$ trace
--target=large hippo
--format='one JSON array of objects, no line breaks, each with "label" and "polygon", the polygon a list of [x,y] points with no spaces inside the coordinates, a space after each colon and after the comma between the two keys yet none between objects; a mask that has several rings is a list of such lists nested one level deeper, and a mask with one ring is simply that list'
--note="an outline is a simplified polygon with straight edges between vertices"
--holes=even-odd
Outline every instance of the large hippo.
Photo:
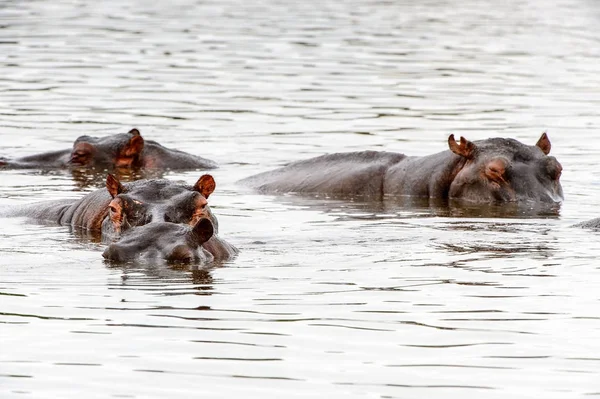
[{"label": "large hippo", "polygon": [[73,148],[28,156],[12,160],[1,158],[0,167],[9,168],[39,168],[44,169],[78,167],[92,167],[100,169],[129,168],[160,169],[212,169],[217,167],[216,163],[210,160],[173,149],[167,148],[154,141],[144,140],[137,128],[125,133],[102,137],[81,136],[74,141]]},{"label": "large hippo", "polygon": [[[209,239],[201,245],[215,257],[221,258],[235,255],[238,250],[217,236],[218,228],[217,220],[209,208],[207,199],[214,190],[216,185],[212,175],[202,175],[193,186],[163,179],[143,180],[123,184],[113,176],[109,174],[106,180],[106,188],[94,191],[77,200],[60,200],[43,202],[24,206],[9,213],[13,216],[25,216],[39,220],[50,221],[99,235],[104,241],[122,236],[128,243],[148,232],[154,237],[160,229],[154,230],[150,228],[125,235],[127,231],[136,229],[140,226],[156,223],[179,224],[196,227],[201,219],[208,219],[211,223],[211,233]],[[180,229],[169,226],[164,231]],[[173,235],[173,243],[178,242],[178,238]],[[170,237],[163,237],[162,245]],[[152,242],[145,239],[146,243]]]},{"label": "large hippo", "polygon": [[330,154],[292,163],[281,168],[249,177],[239,182],[255,188],[264,193],[281,193],[285,192],[323,194],[334,196],[361,196],[373,199],[382,199],[386,196],[413,196],[446,199],[457,199],[474,203],[537,202],[560,203],[564,199],[559,179],[563,166],[553,157],[549,155],[551,144],[547,134],[543,133],[535,145],[527,145],[513,139],[503,138],[493,138],[472,142],[462,137],[458,143],[452,134],[448,139],[449,150],[431,155],[418,157],[389,152],[368,151]]}]

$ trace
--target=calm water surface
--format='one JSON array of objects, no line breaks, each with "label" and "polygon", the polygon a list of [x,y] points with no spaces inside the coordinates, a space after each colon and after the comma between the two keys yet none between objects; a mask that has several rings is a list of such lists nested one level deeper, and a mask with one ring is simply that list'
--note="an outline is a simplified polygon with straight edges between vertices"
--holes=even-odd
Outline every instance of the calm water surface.
[{"label": "calm water surface", "polygon": [[[149,139],[219,161],[221,168],[213,171],[218,187],[210,202],[220,219],[221,235],[241,249],[239,257],[223,265],[187,271],[152,265],[113,267],[101,261],[102,245],[78,238],[65,227],[33,224],[24,219],[0,219],[0,397],[5,398],[133,397],[137,398],[214,397],[574,398],[600,396],[600,234],[569,227],[576,222],[600,216],[600,89],[600,2],[580,0],[432,1],[185,1],[163,2],[5,1],[0,4],[0,156],[17,156],[66,147],[80,134],[106,135],[136,127]],[[311,198],[261,196],[235,184],[238,179],[297,160],[329,152],[374,149],[422,155],[444,150],[449,132],[475,139],[506,135],[533,144],[548,129],[555,155],[565,167],[562,180],[566,199],[559,216],[516,217],[504,212],[481,213],[441,207],[408,207],[396,202],[368,203]],[[21,204],[43,199],[76,198],[93,189],[64,172],[30,171],[0,171],[0,205]],[[203,171],[166,174],[168,178],[194,182]]]}]

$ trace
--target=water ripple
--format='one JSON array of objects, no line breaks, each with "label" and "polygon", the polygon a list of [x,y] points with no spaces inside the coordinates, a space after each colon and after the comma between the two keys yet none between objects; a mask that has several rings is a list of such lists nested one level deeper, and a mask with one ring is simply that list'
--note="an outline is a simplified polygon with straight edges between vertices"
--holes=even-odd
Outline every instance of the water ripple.
[{"label": "water ripple", "polygon": [[[61,227],[34,224],[24,219],[1,219],[0,265],[2,396],[87,397],[93,392],[112,397],[168,398],[177,396],[246,397],[419,397],[477,396],[495,398],[598,396],[598,298],[600,235],[570,226],[598,215],[600,192],[597,176],[600,120],[599,5],[595,2],[564,0],[453,1],[431,0],[417,2],[368,0],[303,2],[222,0],[161,2],[15,1],[0,2],[0,157],[20,157],[39,151],[65,149],[81,134],[104,136],[138,127],[147,139],[217,160],[221,167],[213,172],[219,186],[209,200],[220,220],[221,234],[241,249],[239,258],[207,269],[175,269],[153,265],[113,267],[101,261],[102,244]],[[505,135],[533,145],[545,129],[552,139],[552,152],[562,164],[566,202],[559,210],[465,207],[429,201],[387,199],[374,203],[355,198],[261,196],[234,183],[241,178],[297,160],[338,151],[383,150],[419,156],[445,150],[450,132],[473,140]],[[104,184],[104,171],[85,177],[62,171],[3,171],[0,180],[0,206],[79,196]],[[200,171],[165,173],[166,178],[194,181]]]}]

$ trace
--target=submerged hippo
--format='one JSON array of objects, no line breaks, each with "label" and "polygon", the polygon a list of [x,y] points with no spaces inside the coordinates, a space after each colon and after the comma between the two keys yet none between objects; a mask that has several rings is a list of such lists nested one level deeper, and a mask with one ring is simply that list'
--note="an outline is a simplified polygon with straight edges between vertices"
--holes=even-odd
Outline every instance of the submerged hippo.
[{"label": "submerged hippo", "polygon": [[102,169],[128,168],[163,169],[212,169],[217,167],[216,162],[177,150],[167,148],[154,141],[144,140],[140,133],[137,129],[133,129],[126,133],[102,137],[82,136],[76,139],[71,149],[62,150],[38,154],[24,157],[13,160],[0,159],[0,167],[9,168],[39,168],[43,169],[77,167],[92,167]]},{"label": "submerged hippo", "polygon": [[379,200],[387,196],[413,196],[446,199],[458,199],[474,203],[535,202],[560,203],[564,198],[559,180],[563,166],[553,157],[548,155],[552,146],[548,137],[544,132],[535,145],[530,146],[513,139],[495,138],[471,142],[462,137],[458,143],[452,134],[448,139],[449,150],[427,156],[413,157],[398,153],[369,151],[330,154],[292,163],[282,168],[252,176],[239,182],[265,193],[282,193],[286,192],[324,194],[336,196],[363,196]]},{"label": "submerged hippo", "polygon": [[[217,220],[210,210],[207,199],[214,190],[216,185],[212,175],[202,175],[193,186],[163,179],[143,180],[122,184],[112,175],[108,175],[105,189],[96,190],[77,200],[62,200],[43,202],[21,207],[10,214],[14,216],[25,216],[40,220],[52,221],[62,225],[66,225],[89,232],[96,233],[104,240],[117,237],[129,230],[134,230],[141,226],[157,223],[181,224],[196,227],[201,219],[209,219],[211,223],[211,233],[206,242],[201,245],[215,257],[232,256],[238,251],[217,236],[218,226]],[[146,250],[152,241],[148,238],[142,238],[145,232],[149,232],[151,237],[155,237],[160,228],[154,227],[135,231],[124,238],[128,243],[136,238],[145,243]],[[182,230],[170,225],[165,231]],[[164,237],[158,245],[162,246],[170,237]],[[173,236],[173,243],[178,242],[177,236]]]},{"label": "submerged hippo", "polygon": [[127,262],[141,259],[154,262],[164,260],[170,263],[204,263],[212,261],[216,258],[225,257],[229,254],[218,251],[214,254],[202,246],[210,240],[214,233],[213,225],[209,219],[203,217],[193,226],[164,222],[151,223],[146,225],[133,228],[125,232],[118,240],[107,247],[103,254],[105,259],[115,262]]}]

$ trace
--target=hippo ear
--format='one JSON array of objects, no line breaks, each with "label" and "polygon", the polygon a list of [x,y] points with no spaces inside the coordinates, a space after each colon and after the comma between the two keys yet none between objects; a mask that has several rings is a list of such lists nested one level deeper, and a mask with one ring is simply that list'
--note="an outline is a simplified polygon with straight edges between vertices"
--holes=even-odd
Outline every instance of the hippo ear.
[{"label": "hippo ear", "polygon": [[198,191],[201,194],[207,199],[211,193],[215,190],[216,184],[214,179],[210,174],[205,174],[200,177],[194,186],[194,190]]},{"label": "hippo ear", "polygon": [[138,129],[136,128],[131,129],[128,133],[128,134],[134,135],[132,136],[141,136],[141,135]]},{"label": "hippo ear", "polygon": [[551,148],[551,144],[546,132],[543,132],[539,140],[537,141],[536,146],[540,148],[545,155],[549,155]]},{"label": "hippo ear", "polygon": [[144,140],[141,135],[133,135],[128,142],[121,151],[121,156],[131,157],[137,155],[141,153],[144,147]]},{"label": "hippo ear", "polygon": [[451,151],[456,154],[465,158],[469,159],[473,158],[477,147],[471,142],[461,136],[460,143],[457,143],[455,139],[453,134],[451,134],[448,139],[448,144]]},{"label": "hippo ear", "polygon": [[206,218],[202,218],[195,225],[190,233],[196,242],[200,245],[207,241],[212,237],[214,233],[214,229],[213,225],[210,220]]},{"label": "hippo ear", "polygon": [[111,174],[108,174],[106,181],[106,187],[108,191],[112,198],[114,198],[119,194],[125,192],[125,188],[123,186],[115,176]]}]

